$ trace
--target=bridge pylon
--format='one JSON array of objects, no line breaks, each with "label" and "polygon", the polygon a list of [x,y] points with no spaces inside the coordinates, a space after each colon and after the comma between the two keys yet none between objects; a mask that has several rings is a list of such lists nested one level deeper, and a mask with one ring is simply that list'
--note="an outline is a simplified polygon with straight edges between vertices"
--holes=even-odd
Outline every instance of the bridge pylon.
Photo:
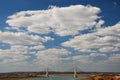
[{"label": "bridge pylon", "polygon": [[48,68],[46,68],[46,72],[45,77],[49,77],[49,73]]},{"label": "bridge pylon", "polygon": [[78,78],[77,77],[77,70],[75,66],[74,68],[74,79]]}]

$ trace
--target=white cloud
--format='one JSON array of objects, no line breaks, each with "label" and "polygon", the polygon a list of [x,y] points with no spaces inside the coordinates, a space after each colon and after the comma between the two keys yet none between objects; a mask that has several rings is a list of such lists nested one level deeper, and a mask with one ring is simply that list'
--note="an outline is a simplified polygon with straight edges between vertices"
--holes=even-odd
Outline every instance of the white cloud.
[{"label": "white cloud", "polygon": [[11,46],[10,50],[13,51],[17,51],[15,52],[20,51],[22,52],[29,49],[29,47],[27,46],[18,45],[14,45],[12,46]]},{"label": "white cloud", "polygon": [[105,54],[96,53],[92,53],[91,52],[90,57],[95,57],[100,56],[107,57],[107,55]]},{"label": "white cloud", "polygon": [[70,47],[74,48],[76,50],[81,51],[85,52],[84,51],[88,52],[86,51],[91,52],[90,48],[91,49],[93,47],[94,41],[97,37],[92,35],[93,34],[83,34],[85,35],[76,36],[72,39],[69,41],[65,41],[67,42],[62,43],[63,46]]},{"label": "white cloud", "polygon": [[93,61],[89,59],[91,58],[87,55],[76,55],[78,56],[74,56],[72,57],[73,61],[77,62],[81,64],[82,64],[85,63],[83,64],[90,63]]},{"label": "white cloud", "polygon": [[41,45],[36,45],[38,46],[33,46],[28,49],[35,50],[40,50],[45,49],[45,46]]},{"label": "white cloud", "polygon": [[6,43],[17,45],[26,45],[35,44],[33,45],[38,44],[42,44],[42,42],[47,42],[49,40],[55,40],[53,38],[45,36],[46,37],[41,37],[37,35],[28,35],[27,33],[19,32],[1,32],[0,30],[0,35],[1,33],[0,37],[0,41]]},{"label": "white cloud", "polygon": [[113,54],[109,57],[108,61],[111,63],[112,62],[116,62],[120,63],[120,54]]},{"label": "white cloud", "polygon": [[100,28],[104,23],[104,21],[103,20],[99,20],[99,21],[96,25],[97,28]]},{"label": "white cloud", "polygon": [[[1,59],[0,64],[5,64],[9,63],[7,64],[12,63],[10,64],[15,63],[20,63],[22,61],[26,61],[27,63],[26,59],[28,59],[32,57],[28,54],[31,54],[35,55],[36,54],[36,50],[37,50],[41,51],[39,50],[44,49],[44,46],[40,45],[34,46],[30,47],[32,46],[17,45],[11,45],[10,49],[4,49],[6,50],[0,49],[0,61]],[[34,51],[29,51],[32,50],[33,50],[34,48]]]},{"label": "white cloud", "polygon": [[94,27],[96,25],[100,27],[104,22],[103,20],[100,20],[97,24],[96,20],[99,19],[99,16],[96,15],[100,12],[100,9],[96,7],[91,6],[75,5],[71,5],[73,6],[65,7],[57,7],[53,6],[51,9],[45,10],[29,11],[22,11],[17,13],[13,15],[8,17],[9,18],[6,22],[11,26],[15,28],[18,28],[23,27],[27,28],[28,31],[31,32],[42,34],[47,34],[51,32],[53,32],[58,35],[60,36],[75,35],[79,33],[79,31],[80,31]]},{"label": "white cloud", "polygon": [[[23,55],[26,53],[22,52],[24,53],[17,51],[19,52],[12,52],[4,51],[0,51],[0,63],[1,65],[10,64],[21,63],[19,62],[27,61],[25,60],[31,57],[29,56]],[[4,53],[3,54],[3,52],[4,52]]]},{"label": "white cloud", "polygon": [[[77,65],[81,67],[81,68],[93,70],[98,70],[97,68],[99,67],[99,71],[103,70],[102,67],[106,67],[110,63],[119,63],[120,59],[119,53],[117,54],[113,54],[120,51],[120,22],[115,25],[106,27],[104,28],[100,27],[106,22],[104,20],[100,19],[100,18],[97,14],[101,12],[100,8],[95,7],[91,6],[75,5],[71,5],[73,6],[65,7],[58,7],[52,6],[50,9],[46,10],[23,11],[22,11],[8,17],[8,19],[6,22],[11,26],[4,28],[9,31],[3,31],[5,32],[0,31],[0,42],[2,43],[8,43],[4,46],[1,47],[6,47],[7,44],[9,44],[10,48],[8,49],[0,49],[0,71],[15,71],[19,70],[24,71],[37,71],[42,69],[46,67],[54,68],[54,70],[58,70],[58,69],[62,70],[73,67]],[[53,40],[57,37],[54,38],[50,37],[51,36],[51,32],[60,36],[65,36],[72,35],[73,37],[68,41],[61,43],[61,45],[65,47],[58,46],[59,48],[48,48],[43,44],[49,40]],[[89,33],[80,34],[80,30],[81,31],[88,29],[92,29],[90,28],[94,28],[93,32]],[[68,52],[69,48],[63,48],[66,47],[70,47],[74,49],[76,54],[73,53],[69,51]],[[99,59],[97,61],[96,57],[105,58],[107,58],[103,60]],[[81,52],[88,53],[83,55]],[[42,34],[46,34],[50,36],[46,36]],[[112,56],[109,52],[113,53]],[[77,53],[78,50],[80,53]],[[15,30],[16,32],[12,31]],[[63,37],[58,37],[61,38]],[[99,62],[97,63],[94,62]]]},{"label": "white cloud", "polygon": [[[4,49],[6,50],[0,49],[0,58],[2,61],[2,63],[6,63],[9,62],[7,63],[20,61],[22,60],[23,61],[26,59],[30,58],[30,56],[25,56],[25,54],[29,54],[28,49],[29,51],[29,47],[28,46],[18,45],[13,45],[13,47],[12,45],[10,49]],[[0,63],[1,63],[1,62],[0,61]]]},{"label": "white cloud", "polygon": [[119,48],[117,47],[113,47],[105,46],[107,47],[103,47],[98,50],[101,52],[108,52],[109,51],[110,52],[119,51]]},{"label": "white cloud", "polygon": [[[45,59],[50,59],[48,58],[55,60],[52,58],[59,59],[59,57],[63,57],[61,56],[72,54],[70,52],[65,49],[60,49],[52,48],[50,49],[42,50],[40,51],[35,55],[39,56],[37,57],[41,59],[41,58]],[[49,61],[50,60],[48,60],[48,61]]]},{"label": "white cloud", "polygon": [[119,50],[120,42],[120,30],[119,32],[120,28],[120,23],[117,23],[116,25],[105,28],[101,28],[96,30],[98,31],[87,34],[75,36],[72,40],[71,38],[70,40],[63,43],[61,44],[66,47],[70,47],[76,50],[83,52],[94,52],[98,51],[98,48],[100,52],[108,52],[113,51],[111,52],[119,51],[120,49]]},{"label": "white cloud", "polygon": [[19,62],[18,63],[23,61],[27,61],[25,60],[31,57],[30,56],[20,55],[22,54],[16,55],[12,55],[14,54],[10,55],[8,55],[10,56],[6,55],[7,58],[4,58],[3,62],[2,63],[4,64],[15,63]]},{"label": "white cloud", "polygon": [[107,35],[114,36],[120,36],[120,22],[118,22],[118,23],[112,26],[110,26],[103,28],[99,29],[96,33],[96,35],[107,36]]},{"label": "white cloud", "polygon": [[[72,53],[70,52],[65,49],[62,49],[52,48],[50,49],[42,50],[36,53],[37,59],[34,61],[42,66],[46,66],[53,67],[64,64],[65,59],[66,60],[65,56],[70,56],[68,55]],[[43,62],[44,62],[44,63],[43,64]]]}]

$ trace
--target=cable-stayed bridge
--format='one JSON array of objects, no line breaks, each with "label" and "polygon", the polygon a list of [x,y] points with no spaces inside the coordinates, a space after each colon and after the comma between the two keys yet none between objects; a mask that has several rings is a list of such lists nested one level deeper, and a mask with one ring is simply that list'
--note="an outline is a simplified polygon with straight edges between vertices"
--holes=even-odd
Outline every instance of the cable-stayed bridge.
[{"label": "cable-stayed bridge", "polygon": [[[46,77],[59,75],[61,76],[65,75],[64,76],[66,75],[67,76],[73,76],[73,80],[77,80],[79,78],[79,74],[82,73],[83,75],[84,71],[83,71],[78,67],[76,66],[74,67],[64,71],[55,71],[49,68],[46,68],[44,76]],[[88,76],[90,75],[86,75],[84,76]]]},{"label": "cable-stayed bridge", "polygon": [[74,69],[76,69],[76,71],[80,73],[84,73],[86,71],[84,71],[80,68],[77,66],[63,70],[56,70],[49,68],[48,67],[43,69],[42,72],[45,72],[46,70],[46,69],[50,72],[74,72]]},{"label": "cable-stayed bridge", "polygon": [[79,74],[82,73],[86,73],[84,71],[79,68],[80,67],[75,66],[75,67],[62,71],[58,71],[48,68],[44,69],[44,71],[43,71],[46,76],[46,77],[50,75],[61,75],[63,74],[66,75],[64,74],[69,75],[74,75],[74,77]]},{"label": "cable-stayed bridge", "polygon": [[74,72],[74,70],[75,68],[77,72],[84,72],[80,67],[76,66],[71,68],[65,71],[68,72]]}]

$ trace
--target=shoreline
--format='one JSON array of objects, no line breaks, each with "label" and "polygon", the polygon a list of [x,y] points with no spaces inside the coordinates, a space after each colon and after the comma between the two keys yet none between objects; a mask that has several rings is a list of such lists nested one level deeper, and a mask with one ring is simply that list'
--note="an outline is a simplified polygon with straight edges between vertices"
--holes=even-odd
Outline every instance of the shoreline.
[{"label": "shoreline", "polygon": [[[0,73],[0,80],[2,79],[7,80],[14,80],[19,79],[32,78],[47,78],[45,75],[45,73],[37,72],[18,72],[14,73]],[[96,73],[98,74],[94,73],[79,73],[76,75],[81,76],[85,76],[95,80],[97,80],[97,78],[103,78],[104,76],[104,78],[108,77],[111,78],[116,77],[120,78],[120,74],[104,74],[98,73],[100,74]],[[49,76],[73,76],[73,73],[65,72],[67,73],[64,72],[60,73],[62,72],[58,73],[60,72],[55,73],[57,72],[52,72],[54,73],[49,73]],[[80,80],[78,79],[80,78],[76,79],[76,80]]]}]

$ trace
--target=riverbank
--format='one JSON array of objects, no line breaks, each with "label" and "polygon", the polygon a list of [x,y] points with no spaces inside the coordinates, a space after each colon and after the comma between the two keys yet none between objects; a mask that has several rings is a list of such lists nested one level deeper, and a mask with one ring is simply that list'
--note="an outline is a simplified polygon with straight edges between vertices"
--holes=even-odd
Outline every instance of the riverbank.
[{"label": "riverbank", "polygon": [[120,75],[91,75],[87,78],[81,78],[83,79],[79,78],[75,80],[120,80]]},{"label": "riverbank", "polygon": [[120,75],[93,75],[90,77],[94,80],[120,80]]},{"label": "riverbank", "polygon": [[[0,73],[0,80],[18,80],[24,78],[45,78],[46,77],[45,74],[47,73],[43,72],[16,72],[12,73]],[[75,80],[120,80],[120,75],[118,74],[102,74],[98,73],[100,74],[96,73],[98,74],[94,73],[95,74],[91,73],[77,73],[77,77],[78,76],[86,77],[81,79],[80,77],[80,79],[78,78]],[[73,72],[51,72],[50,71],[49,76],[73,76]]]},{"label": "riverbank", "polygon": [[39,73],[31,72],[23,72],[19,73],[1,73],[0,76],[0,80],[3,79],[5,80],[10,79],[8,80],[12,79],[11,80],[25,78],[36,78],[37,77],[42,78],[46,76],[44,75]]}]

